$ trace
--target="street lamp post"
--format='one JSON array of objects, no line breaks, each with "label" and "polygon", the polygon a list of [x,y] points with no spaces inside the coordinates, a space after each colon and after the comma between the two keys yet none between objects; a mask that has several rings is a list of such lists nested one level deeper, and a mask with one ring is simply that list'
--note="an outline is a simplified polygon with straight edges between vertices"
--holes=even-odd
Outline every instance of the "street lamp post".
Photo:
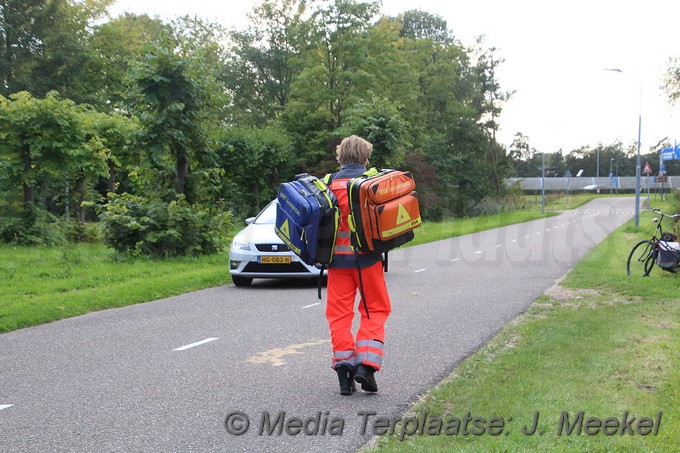
[{"label": "street lamp post", "polygon": [[541,183],[542,197],[541,212],[543,215],[545,208],[545,152],[543,152],[542,155],[542,170]]},{"label": "street lamp post", "polygon": [[613,175],[613,162],[614,158],[610,158],[610,173],[609,171],[610,179],[610,194],[614,193],[613,192],[613,180],[614,182]]},{"label": "street lamp post", "polygon": [[641,166],[641,126],[642,122],[641,117],[642,109],[642,83],[640,83],[640,94],[639,107],[638,128],[637,152],[636,173],[636,193],[635,216],[635,228],[639,227],[640,205],[640,188]]},{"label": "street lamp post", "polygon": [[616,182],[615,187],[615,191],[618,195],[619,177],[619,172],[618,159],[618,155],[616,158],[615,174]]},{"label": "street lamp post", "polygon": [[[636,177],[635,200],[635,228],[639,227],[640,206],[640,184],[641,168],[640,164],[641,158],[640,154],[641,142],[641,126],[642,122],[641,118],[642,108],[642,82],[640,79],[639,113],[638,120],[637,156],[636,167]],[[615,72],[623,73],[623,70],[616,68],[606,68],[603,70]]]}]

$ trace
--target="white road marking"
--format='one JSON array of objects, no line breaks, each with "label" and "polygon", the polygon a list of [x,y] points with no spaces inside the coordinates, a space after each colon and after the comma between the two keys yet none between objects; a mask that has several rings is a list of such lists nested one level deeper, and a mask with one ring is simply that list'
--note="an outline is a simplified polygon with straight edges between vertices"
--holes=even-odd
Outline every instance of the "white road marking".
[{"label": "white road marking", "polygon": [[454,262],[459,260],[459,258],[455,258],[450,260],[452,262]]},{"label": "white road marking", "polygon": [[202,345],[206,343],[211,342],[218,339],[219,338],[209,338],[187,345],[186,345],[172,350],[175,351],[182,351],[198,346]]},{"label": "white road marking", "polygon": [[424,268],[414,271],[414,273],[418,273],[422,272],[426,270],[426,268]]},{"label": "white road marking", "polygon": [[13,404],[0,404],[0,410],[3,410],[9,408],[13,406]]},{"label": "white road marking", "polygon": [[518,241],[516,240],[518,239],[513,239],[512,241],[513,243]]},{"label": "white road marking", "polygon": [[319,302],[312,304],[301,307],[304,309],[309,308],[320,305],[320,302]]},{"label": "white road marking", "polygon": [[496,248],[498,248],[502,247],[502,244],[498,244],[497,243]]},{"label": "white road marking", "polygon": [[475,254],[481,254],[485,252],[482,250],[478,251],[476,251]]}]

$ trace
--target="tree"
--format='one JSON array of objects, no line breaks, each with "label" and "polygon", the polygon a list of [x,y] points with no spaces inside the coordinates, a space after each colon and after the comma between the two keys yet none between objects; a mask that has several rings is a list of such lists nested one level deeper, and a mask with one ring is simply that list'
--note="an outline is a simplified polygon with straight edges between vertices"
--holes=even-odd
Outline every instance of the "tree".
[{"label": "tree", "polygon": [[365,67],[367,48],[367,34],[371,18],[378,13],[379,3],[356,3],[350,0],[336,0],[334,3],[316,10],[313,15],[316,26],[314,36],[318,46],[312,54],[319,59],[320,66],[315,65],[310,80],[322,94],[321,98],[326,106],[335,127],[341,126],[341,115],[353,95],[363,95],[370,86],[371,74],[367,72]]},{"label": "tree", "polygon": [[26,206],[34,203],[34,189],[39,182],[39,172],[60,172],[67,168],[79,168],[95,174],[100,174],[105,171],[101,157],[96,153],[92,153],[88,136],[92,135],[86,128],[84,121],[86,109],[66,99],[61,99],[56,92],[50,92],[45,99],[36,99],[26,92],[21,92],[6,98],[0,98],[0,149],[9,165],[8,177],[23,187],[23,201]]},{"label": "tree", "polygon": [[198,165],[209,158],[214,148],[214,137],[211,133],[216,121],[221,98],[214,72],[204,63],[200,49],[182,49],[175,37],[169,36],[161,43],[150,43],[143,60],[134,62],[131,68],[130,75],[133,85],[131,110],[139,116],[142,127],[140,143],[146,151],[152,167],[161,174],[167,170],[168,158],[174,162],[174,190],[176,194],[185,195],[189,202],[196,201],[189,189],[189,177],[191,164]]},{"label": "tree", "polygon": [[505,150],[495,138],[499,128],[498,119],[501,113],[504,103],[510,99],[512,92],[502,92],[496,76],[496,68],[505,61],[495,56],[496,49],[483,47],[483,38],[479,38],[477,42],[476,55],[476,64],[473,70],[477,77],[480,94],[478,108],[481,114],[481,122],[489,137],[488,160],[493,170],[493,184],[495,193],[499,195],[504,188],[503,180],[507,166]]},{"label": "tree", "polygon": [[[399,112],[398,106],[386,99],[381,99],[374,96],[369,101],[360,101],[345,111],[343,126],[335,131],[339,139],[353,134],[358,135],[372,143],[373,149],[371,156],[371,165],[380,168],[390,168],[404,164],[404,154],[406,142],[406,135],[407,126]],[[337,165],[333,161],[333,166]]]},{"label": "tree", "polygon": [[675,104],[680,98],[680,57],[674,57],[669,59],[668,65],[663,83],[663,87],[667,94],[670,103]]},{"label": "tree", "polygon": [[[7,179],[13,188],[23,191],[20,225],[26,233],[14,231],[10,234],[0,231],[5,240],[16,240],[20,242],[41,242],[44,231],[33,234],[41,215],[42,207],[51,199],[37,203],[35,190],[45,186],[55,179],[68,186],[75,180],[78,197],[78,210],[84,200],[86,178],[106,175],[107,169],[101,143],[94,129],[90,128],[88,122],[90,115],[97,115],[85,106],[76,105],[73,101],[60,98],[56,92],[51,92],[43,99],[35,98],[26,92],[19,92],[7,98],[0,96],[0,161],[4,163],[2,179]],[[49,196],[59,192],[50,187]],[[17,213],[10,213],[6,216],[11,217]],[[80,220],[84,219],[80,210]]]},{"label": "tree", "polygon": [[0,5],[0,90],[4,96],[24,90],[38,97],[43,97],[50,91],[56,90],[63,96],[78,102],[92,101],[95,89],[93,74],[89,73],[90,68],[96,67],[97,55],[92,52],[89,43],[90,36],[89,28],[95,21],[103,17],[112,0],[4,0]]},{"label": "tree", "polygon": [[332,132],[342,125],[342,112],[355,101],[370,96],[376,81],[375,75],[371,72],[373,55],[369,54],[368,39],[371,18],[378,12],[378,3],[357,3],[351,0],[337,0],[313,10],[312,17],[313,31],[311,37],[312,47],[305,52],[305,68],[292,84],[290,99],[282,120],[296,139],[296,144],[301,150],[300,160],[308,165],[316,165],[333,152]]},{"label": "tree", "polygon": [[142,59],[145,46],[152,42],[158,42],[167,34],[172,32],[172,28],[158,19],[153,19],[144,14],[139,16],[128,13],[93,27],[93,31],[90,44],[94,53],[99,57],[88,71],[93,74],[92,81],[93,89],[98,95],[97,107],[111,110],[122,105],[127,97],[128,89],[126,78],[129,68],[130,62]]},{"label": "tree", "polygon": [[233,110],[236,122],[256,125],[262,125],[279,117],[288,104],[292,85],[304,67],[302,55],[309,42],[310,23],[303,18],[307,11],[306,2],[299,0],[266,0],[256,6],[250,15],[251,25],[244,31],[233,31],[230,36],[233,42],[223,78],[226,85],[233,93]]},{"label": "tree", "polygon": [[520,132],[517,132],[514,137],[513,141],[508,151],[508,157],[514,168],[514,176],[519,177],[534,177],[541,175],[540,164],[537,170],[531,164],[531,159],[536,154],[536,150],[530,147],[529,138]]},{"label": "tree", "polygon": [[401,32],[401,36],[408,38],[412,40],[427,39],[444,44],[451,43],[451,37],[447,28],[447,23],[442,17],[426,12],[419,10],[408,10],[401,17],[401,21],[403,25]]},{"label": "tree", "polygon": [[93,131],[100,142],[96,145],[105,157],[108,169],[106,189],[106,193],[115,193],[118,189],[118,176],[121,168],[128,168],[132,166],[132,162],[139,153],[135,145],[135,140],[141,130],[137,117],[130,117],[114,111],[107,114],[90,114],[87,118],[88,129]]},{"label": "tree", "polygon": [[272,125],[263,127],[232,127],[225,130],[221,139],[221,144],[219,152],[222,165],[229,180],[234,182],[234,187],[230,187],[233,198],[236,191],[240,206],[232,201],[233,207],[246,215],[254,215],[267,203],[275,197],[281,179],[288,180],[293,178],[293,172],[291,166],[293,151],[292,141],[286,132],[279,126]]},{"label": "tree", "polygon": [[12,93],[29,89],[31,85],[31,74],[39,59],[45,34],[49,29],[49,16],[53,11],[47,0],[3,0],[0,6],[0,62],[0,88],[2,95],[7,96]]}]

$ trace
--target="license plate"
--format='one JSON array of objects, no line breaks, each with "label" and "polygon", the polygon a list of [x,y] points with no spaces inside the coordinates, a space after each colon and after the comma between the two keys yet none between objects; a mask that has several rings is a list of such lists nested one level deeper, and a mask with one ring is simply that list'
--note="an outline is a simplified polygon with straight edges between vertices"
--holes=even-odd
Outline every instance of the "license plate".
[{"label": "license plate", "polygon": [[260,264],[290,264],[291,262],[291,257],[289,256],[260,256],[259,259]]}]

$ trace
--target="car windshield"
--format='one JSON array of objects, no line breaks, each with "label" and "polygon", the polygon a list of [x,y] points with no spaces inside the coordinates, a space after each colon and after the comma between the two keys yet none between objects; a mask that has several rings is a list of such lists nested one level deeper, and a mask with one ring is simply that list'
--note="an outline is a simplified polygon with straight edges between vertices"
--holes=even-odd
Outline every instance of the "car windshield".
[{"label": "car windshield", "polygon": [[272,202],[259,214],[254,223],[257,224],[275,224],[276,218],[276,203]]}]

